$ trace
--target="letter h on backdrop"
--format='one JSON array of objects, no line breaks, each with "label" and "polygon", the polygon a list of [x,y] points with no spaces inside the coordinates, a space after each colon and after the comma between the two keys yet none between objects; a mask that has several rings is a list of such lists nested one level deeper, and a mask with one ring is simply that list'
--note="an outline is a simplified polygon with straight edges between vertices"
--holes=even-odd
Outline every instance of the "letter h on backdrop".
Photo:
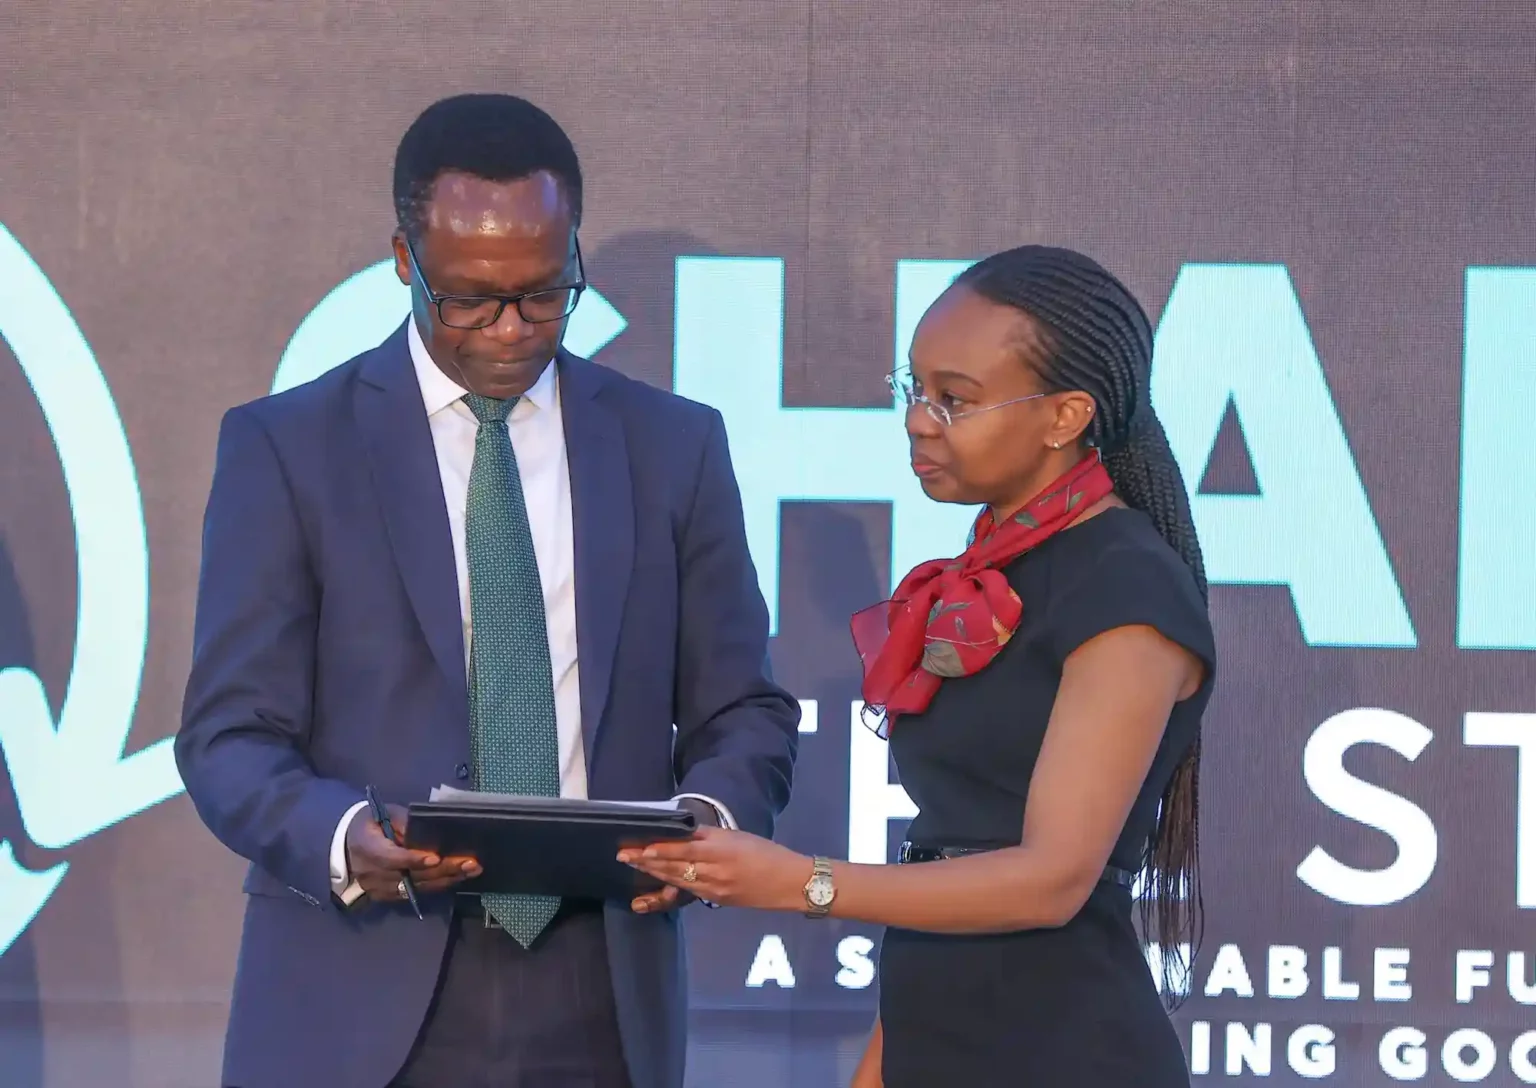
[{"label": "letter h on backdrop", "polygon": [[[901,410],[895,402],[876,408],[786,407],[783,403],[784,262],[777,258],[682,258],[677,261],[674,386],[677,393],[715,406],[725,419],[743,497],[746,532],[775,635],[778,631],[780,511],[784,501],[883,502],[891,504],[891,569],[893,579],[924,560],[956,554],[963,546],[976,509],[935,503],[926,498],[910,470]],[[857,862],[886,862],[889,821],[915,816],[915,808],[901,785],[891,783],[887,746],[861,724],[856,703],[851,714],[848,857]],[[969,261],[901,261],[896,270],[895,349],[891,370],[901,367],[920,316]]]}]

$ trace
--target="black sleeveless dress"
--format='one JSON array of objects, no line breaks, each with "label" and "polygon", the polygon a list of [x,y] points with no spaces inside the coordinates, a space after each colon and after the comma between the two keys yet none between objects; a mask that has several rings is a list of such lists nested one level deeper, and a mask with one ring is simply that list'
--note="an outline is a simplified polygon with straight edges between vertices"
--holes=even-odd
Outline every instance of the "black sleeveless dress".
[{"label": "black sleeveless dress", "polygon": [[[1194,741],[1211,688],[1215,657],[1213,633],[1191,572],[1143,514],[1130,509],[1112,508],[1047,540],[1004,570],[1025,608],[1016,635],[987,667],[973,676],[945,681],[927,711],[895,722],[890,739],[901,782],[919,809],[907,837],[921,847],[1018,844],[1029,786],[1067,655],[1087,640],[1112,628],[1134,624],[1151,626],[1207,663],[1206,679],[1194,696],[1175,706],[1157,754],[1111,857],[1111,864],[1135,871],[1153,829],[1158,802],[1178,762]],[[1130,890],[1101,882],[1077,916],[1063,927],[984,936],[933,935],[892,928],[884,936],[880,964],[884,1088],[1020,1088],[1171,1088],[1190,1084],[1183,1051],[1163,1007],[1133,925]]]}]

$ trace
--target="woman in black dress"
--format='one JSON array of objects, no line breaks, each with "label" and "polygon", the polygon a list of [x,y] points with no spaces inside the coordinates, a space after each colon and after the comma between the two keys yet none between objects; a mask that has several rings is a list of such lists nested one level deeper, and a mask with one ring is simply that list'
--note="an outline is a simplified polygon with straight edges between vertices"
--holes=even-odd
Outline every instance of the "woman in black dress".
[{"label": "woman in black dress", "polygon": [[971,544],[960,557],[919,566],[885,602],[853,618],[867,704],[887,728],[902,783],[918,807],[901,860],[924,864],[864,865],[810,858],[744,833],[706,829],[690,841],[625,852],[622,859],[710,902],[856,919],[887,926],[881,954],[879,1018],[853,1088],[1184,1086],[1189,1074],[1132,921],[1132,875],[1145,871],[1142,918],[1146,938],[1172,949],[1192,938],[1196,884],[1196,802],[1200,720],[1211,690],[1215,658],[1201,557],[1182,478],[1147,398],[1152,334],[1143,310],[1123,286],[1094,262],[1068,250],[1023,246],[970,267],[926,313],[911,345],[910,370],[892,377],[905,397],[914,471],[935,500],[984,505]]}]

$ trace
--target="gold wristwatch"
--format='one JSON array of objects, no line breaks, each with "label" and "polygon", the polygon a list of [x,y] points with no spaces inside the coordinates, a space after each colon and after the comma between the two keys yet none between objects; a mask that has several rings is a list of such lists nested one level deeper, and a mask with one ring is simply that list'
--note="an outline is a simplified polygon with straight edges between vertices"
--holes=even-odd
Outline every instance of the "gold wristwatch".
[{"label": "gold wristwatch", "polygon": [[827,916],[836,897],[836,891],[829,859],[817,856],[813,860],[813,874],[802,889],[807,908],[805,912],[806,916],[812,918],[821,918]]}]

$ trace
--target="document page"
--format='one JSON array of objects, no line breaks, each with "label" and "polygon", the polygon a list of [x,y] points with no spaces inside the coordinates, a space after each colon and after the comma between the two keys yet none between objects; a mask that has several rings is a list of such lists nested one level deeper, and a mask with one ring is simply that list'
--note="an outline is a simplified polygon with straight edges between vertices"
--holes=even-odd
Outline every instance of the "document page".
[{"label": "document page", "polygon": [[588,800],[499,793],[461,789],[444,784],[431,790],[429,801],[459,804],[481,804],[491,806],[511,804],[544,807],[552,809],[585,807],[593,805],[608,807],[670,811],[679,811],[679,805],[674,800],[648,801],[622,801],[603,799]]}]

